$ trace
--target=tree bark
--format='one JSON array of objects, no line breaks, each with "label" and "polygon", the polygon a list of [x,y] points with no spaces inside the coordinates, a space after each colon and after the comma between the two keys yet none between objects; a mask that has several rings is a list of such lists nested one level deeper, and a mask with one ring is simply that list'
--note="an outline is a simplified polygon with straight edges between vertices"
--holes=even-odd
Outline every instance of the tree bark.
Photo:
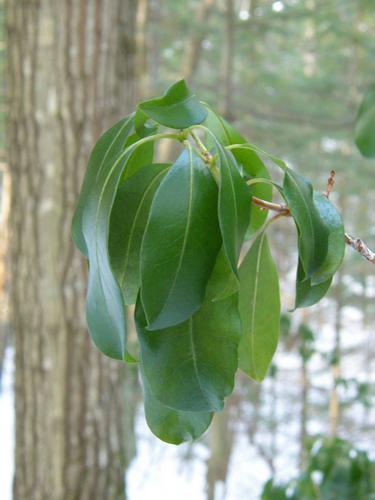
[{"label": "tree bark", "polygon": [[234,0],[226,0],[225,9],[225,24],[223,52],[223,64],[222,87],[223,104],[222,105],[222,114],[229,120],[233,118],[231,107],[233,88],[233,81],[235,48],[235,39]]},{"label": "tree bark", "polygon": [[2,375],[6,349],[9,343],[9,302],[8,283],[9,279],[8,274],[8,265],[9,225],[8,225],[10,202],[10,177],[8,168],[5,163],[0,163],[0,247],[0,393],[2,386]]},{"label": "tree bark", "polygon": [[331,365],[332,379],[332,385],[329,403],[329,414],[330,434],[333,438],[337,436],[341,418],[341,408],[339,394],[337,384],[342,376],[341,365],[341,344],[342,322],[342,311],[343,307],[342,298],[342,272],[341,270],[336,274],[337,278],[334,296],[335,304],[334,344],[332,366]]},{"label": "tree bark", "polygon": [[101,132],[128,111],[134,100],[134,33],[126,31],[136,6],[135,0],[8,0],[6,4],[6,22],[8,41],[9,160],[12,182],[11,223],[12,235],[10,255],[12,328],[15,346],[15,384],[16,432],[14,498],[18,500],[97,500],[125,498],[124,472],[126,460],[123,381],[124,371],[120,363],[108,359],[95,350],[88,336],[84,317],[87,264],[73,247],[70,235],[70,224],[90,150]]},{"label": "tree bark", "polygon": [[308,404],[309,386],[308,365],[306,359],[302,358],[301,363],[301,378],[300,382],[301,386],[301,396],[300,394],[301,402],[300,425],[300,439],[299,462],[299,468],[301,472],[304,470],[306,463],[306,456],[308,433],[307,429],[308,413]]},{"label": "tree bark", "polygon": [[191,35],[187,42],[182,66],[182,73],[185,79],[190,83],[193,79],[197,70],[202,49],[202,43],[204,38],[207,33],[207,24],[215,4],[216,0],[204,0],[199,3],[196,11],[194,21],[192,24],[193,28]]},{"label": "tree bark", "polygon": [[232,395],[227,401],[223,411],[215,414],[209,432],[209,439],[210,455],[207,463],[206,488],[207,500],[220,500],[226,497],[226,484],[230,459],[234,443],[234,434],[233,429],[230,423],[232,418],[231,409],[237,401],[236,395]]},{"label": "tree bark", "polygon": [[147,26],[149,18],[149,4],[148,0],[138,0],[138,6],[136,16],[136,39],[137,61],[136,69],[137,79],[137,101],[145,99],[148,94],[149,85],[147,61],[148,51]]}]

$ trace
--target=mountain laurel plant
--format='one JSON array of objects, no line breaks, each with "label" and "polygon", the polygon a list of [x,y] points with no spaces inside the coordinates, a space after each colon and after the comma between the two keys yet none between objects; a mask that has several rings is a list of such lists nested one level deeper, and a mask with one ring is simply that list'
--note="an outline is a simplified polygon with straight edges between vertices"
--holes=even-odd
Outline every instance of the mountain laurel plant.
[{"label": "mountain laurel plant", "polygon": [[[141,102],[134,113],[124,118],[103,134],[92,151],[73,222],[73,240],[89,262],[89,276],[87,297],[87,322],[92,340],[101,352],[112,358],[129,362],[138,362],[144,390],[146,419],[153,433],[166,442],[177,444],[200,436],[208,427],[214,413],[223,409],[224,400],[233,390],[235,374],[238,367],[251,378],[260,381],[265,377],[278,342],[280,318],[280,302],[278,274],[267,238],[267,228],[281,215],[290,215],[294,220],[298,235],[298,261],[295,308],[313,305],[325,295],[344,256],[345,234],[341,216],[326,196],[314,190],[311,183],[279,159],[248,143],[244,137],[206,104],[199,101],[183,80],[171,86],[163,96]],[[179,157],[172,163],[158,163],[153,160],[155,144],[164,140],[174,140],[180,148]],[[135,303],[135,321],[139,345],[138,361],[127,350],[126,307]],[[267,208],[273,208],[272,198],[274,189],[285,199],[285,207],[267,220]],[[282,185],[273,180],[263,159],[273,162],[283,173]]]}]

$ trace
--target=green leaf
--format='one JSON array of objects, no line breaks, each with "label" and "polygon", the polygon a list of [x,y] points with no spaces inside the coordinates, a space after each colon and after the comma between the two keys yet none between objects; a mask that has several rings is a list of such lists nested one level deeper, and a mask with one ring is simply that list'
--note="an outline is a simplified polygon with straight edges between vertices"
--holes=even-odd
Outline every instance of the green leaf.
[{"label": "green leaf", "polygon": [[142,168],[119,187],[111,213],[109,237],[109,252],[113,271],[122,290],[125,304],[135,304],[140,284],[140,251],[142,239],[146,225],[153,196],[170,164],[153,164]]},{"label": "green leaf", "polygon": [[[246,174],[247,174],[252,178],[261,178],[270,179],[270,176],[266,167],[256,152],[248,147],[239,147],[231,149],[231,151],[237,161],[243,168]],[[251,207],[251,214],[249,227],[246,235],[246,239],[249,239],[264,223],[267,217],[267,211],[263,210],[253,204]],[[258,183],[250,186],[251,195],[267,201],[272,201],[272,185],[264,183]]]},{"label": "green leaf", "polygon": [[153,395],[163,404],[177,410],[192,412],[208,412],[222,410],[224,398],[233,391],[234,377],[237,367],[237,352],[241,326],[238,311],[238,295],[236,293],[224,300],[215,302],[206,301],[198,312],[186,321],[176,326],[152,332],[146,331],[146,320],[140,300],[137,304],[135,315],[138,336],[140,344],[141,358],[145,376]]},{"label": "green leaf", "polygon": [[[221,116],[214,111],[205,103],[203,103],[207,110],[207,117],[204,122],[204,126],[211,131],[219,142],[224,146],[228,146],[234,144],[242,144],[247,142],[240,133],[230,124]],[[216,145],[210,139],[210,135],[208,135],[207,140],[208,144]]]},{"label": "green leaf", "polygon": [[96,144],[90,156],[89,162],[76,209],[74,215],[72,226],[72,237],[75,244],[84,255],[88,258],[88,251],[85,239],[83,235],[82,222],[83,215],[88,198],[92,190],[97,178],[101,171],[107,171],[113,163],[114,159],[124,149],[126,141],[134,131],[132,117],[128,116],[117,123],[102,135]]},{"label": "green leaf", "polygon": [[134,126],[137,133],[140,137],[144,137],[155,133],[158,129],[158,125],[154,123],[149,123],[149,118],[142,110],[138,108],[134,115]]},{"label": "green leaf", "polygon": [[321,265],[314,274],[312,278],[307,277],[300,259],[298,265],[296,283],[296,295],[295,308],[308,307],[313,305],[320,301],[326,294],[330,287],[332,281],[332,277],[341,265],[345,251],[345,232],[341,217],[337,210],[327,198],[327,197],[318,192],[314,192],[314,203],[328,231],[328,247],[326,256]]},{"label": "green leaf", "polygon": [[202,123],[207,116],[207,112],[205,108],[187,86],[185,81],[181,80],[170,87],[162,97],[150,99],[139,104],[138,108],[150,118],[165,126],[177,129],[182,129]]},{"label": "green leaf", "polygon": [[345,251],[345,231],[340,213],[336,209],[327,197],[320,193],[315,191],[314,194],[314,203],[317,208],[323,222],[328,230],[328,247],[326,256],[322,264],[314,274],[312,280],[312,284],[314,285],[325,282],[334,275],[340,266],[344,257]]},{"label": "green leaf", "polygon": [[183,442],[195,440],[205,432],[210,424],[213,416],[213,412],[186,412],[175,410],[166,406],[161,403],[152,395],[146,377],[142,377],[143,382],[145,403],[145,416],[148,425],[153,434],[163,441],[168,443],[177,445]]},{"label": "green leaf", "polygon": [[278,273],[270,251],[266,235],[263,231],[256,239],[244,259],[239,270],[240,283],[239,306],[243,331],[239,348],[239,367],[248,375],[254,379],[260,381],[264,379],[277,346],[280,326],[280,299]]},{"label": "green leaf", "polygon": [[313,191],[311,183],[302,176],[290,169],[286,169],[285,173],[282,193],[289,207],[297,227],[299,236],[298,239],[299,255],[305,272],[306,277],[311,278],[320,267],[326,258],[328,246],[328,231],[314,202],[313,195]]},{"label": "green leaf", "polygon": [[220,232],[217,219],[217,186],[205,164],[189,146],[180,156],[163,180],[155,194],[141,248],[141,294],[149,329],[154,330],[174,325],[183,321],[192,315],[202,304],[208,280],[212,272],[221,244]]},{"label": "green leaf", "polygon": [[299,260],[297,271],[296,286],[296,290],[295,309],[304,307],[308,307],[313,305],[320,301],[326,294],[330,287],[332,280],[332,278],[318,284],[313,285],[311,279],[306,277],[301,261]]},{"label": "green leaf", "polygon": [[126,349],[124,355],[123,359],[126,363],[131,364],[136,364],[139,362],[137,358],[135,357]]},{"label": "green leaf", "polygon": [[123,151],[119,149],[116,156],[107,156],[104,162],[100,160],[98,167],[89,169],[86,175],[91,178],[87,185],[90,187],[82,192],[79,207],[80,212],[75,219],[76,226],[82,234],[83,241],[86,247],[89,261],[89,273],[86,314],[90,335],[97,348],[108,356],[117,359],[123,359],[125,355],[126,341],[126,332],[125,309],[121,290],[112,269],[108,249],[110,218],[111,211],[120,182],[125,179],[127,170],[134,172],[143,165],[139,162],[143,156],[138,155],[138,148],[143,147],[144,142],[133,144]]},{"label": "green leaf", "polygon": [[210,281],[208,283],[206,293],[206,300],[210,300],[214,301],[221,300],[229,296],[238,291],[239,287],[239,283],[238,280],[232,271],[224,251],[222,247],[217,257]]},{"label": "green leaf", "polygon": [[356,119],[355,134],[355,140],[358,148],[363,156],[370,158],[375,158],[375,84],[369,88],[362,102]]},{"label": "green leaf", "polygon": [[251,198],[249,189],[241,175],[235,159],[231,152],[227,151],[217,142],[216,147],[218,162],[220,170],[219,197],[219,203],[218,208],[220,228],[222,236],[224,250],[234,274],[237,275],[237,264],[240,252],[249,223],[250,217]]}]

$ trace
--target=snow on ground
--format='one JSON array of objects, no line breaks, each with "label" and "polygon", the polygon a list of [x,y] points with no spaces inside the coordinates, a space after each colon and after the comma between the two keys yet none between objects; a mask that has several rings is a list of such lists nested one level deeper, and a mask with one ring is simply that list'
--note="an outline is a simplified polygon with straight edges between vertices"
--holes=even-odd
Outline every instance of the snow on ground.
[{"label": "snow on ground", "polygon": [[13,460],[14,430],[13,392],[12,387],[13,355],[12,349],[7,349],[4,365],[4,369],[2,379],[2,384],[0,396],[0,457],[0,498],[3,500],[12,500],[12,494]]}]

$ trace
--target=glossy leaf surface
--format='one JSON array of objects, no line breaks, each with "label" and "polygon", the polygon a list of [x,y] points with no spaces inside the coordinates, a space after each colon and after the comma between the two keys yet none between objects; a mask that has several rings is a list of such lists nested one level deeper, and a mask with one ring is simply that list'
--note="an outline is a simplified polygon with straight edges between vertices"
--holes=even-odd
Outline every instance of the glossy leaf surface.
[{"label": "glossy leaf surface", "polygon": [[[214,135],[217,140],[224,146],[228,146],[234,144],[241,144],[246,143],[246,139],[230,124],[221,116],[211,109],[208,105],[204,103],[207,110],[207,117],[204,124]],[[215,144],[209,134],[208,134],[206,139],[208,144],[214,146]]]},{"label": "glossy leaf surface", "polygon": [[207,287],[206,294],[206,300],[210,300],[214,301],[221,300],[229,296],[238,291],[239,287],[239,283],[237,278],[232,271],[224,251],[222,247],[217,257],[212,275]]},{"label": "glossy leaf surface", "polygon": [[119,187],[111,213],[109,239],[109,250],[112,268],[123,293],[125,304],[135,304],[140,284],[140,249],[143,236],[146,225],[153,196],[163,177],[169,168],[170,164],[153,164],[142,168],[134,175],[128,179]]},{"label": "glossy leaf surface", "polygon": [[203,122],[207,115],[207,111],[197,98],[190,90],[183,79],[170,87],[162,97],[150,99],[139,104],[138,108],[145,114],[160,124],[169,127],[177,129],[183,129]]},{"label": "glossy leaf surface", "polygon": [[318,210],[320,216],[328,231],[328,246],[327,253],[323,262],[312,278],[312,284],[318,284],[326,281],[334,275],[340,266],[344,257],[345,251],[345,231],[341,216],[335,207],[327,197],[320,193],[315,191],[314,194],[314,203]]},{"label": "glossy leaf surface", "polygon": [[72,237],[75,244],[84,255],[88,258],[88,250],[83,232],[82,223],[83,214],[91,192],[98,176],[102,170],[107,171],[113,163],[114,159],[119,153],[124,150],[125,144],[129,137],[134,132],[132,116],[128,116],[117,123],[103,134],[95,145],[90,157],[86,173],[75,212],[72,224]]},{"label": "glossy leaf surface", "polygon": [[278,343],[280,324],[280,298],[278,274],[274,261],[270,252],[266,235],[264,231],[256,239],[241,264],[239,271],[240,283],[239,306],[242,324],[242,335],[239,348],[239,366],[245,373],[254,379],[260,381],[265,377]]},{"label": "glossy leaf surface", "polygon": [[320,301],[324,297],[328,291],[332,281],[332,278],[328,278],[327,280],[315,285],[312,282],[310,278],[306,278],[303,267],[301,261],[299,261],[297,270],[296,287],[296,291],[295,308],[308,307],[313,305]]},{"label": "glossy leaf surface", "polygon": [[370,158],[375,158],[375,84],[370,87],[370,88],[366,94],[361,105],[357,116],[355,130],[355,140],[358,148],[363,156]]},{"label": "glossy leaf surface", "polygon": [[141,358],[145,376],[154,397],[167,406],[181,411],[201,412],[220,411],[223,407],[223,400],[233,390],[234,378],[237,367],[237,351],[240,332],[240,320],[238,312],[238,296],[235,294],[224,300],[215,302],[207,301],[197,313],[186,321],[176,326],[152,332],[146,331],[146,321],[141,302],[137,304],[135,316],[141,351]]},{"label": "glossy leaf surface", "polygon": [[302,263],[299,261],[297,272],[296,285],[296,295],[295,308],[312,306],[324,297],[330,287],[333,276],[341,265],[345,251],[345,233],[341,217],[333,205],[327,197],[318,192],[314,192],[314,203],[328,231],[328,247],[326,256],[321,265],[311,278],[306,276]]},{"label": "glossy leaf surface", "polygon": [[205,164],[189,147],[181,155],[166,175],[155,194],[141,248],[141,294],[149,329],[154,330],[178,324],[192,315],[202,304],[208,280],[212,272],[221,244],[220,232],[217,219],[217,186]]},{"label": "glossy leaf surface", "polygon": [[111,211],[120,182],[126,178],[126,172],[128,168],[133,171],[142,166],[141,161],[143,156],[139,154],[138,148],[143,146],[139,144],[133,144],[124,151],[120,149],[117,155],[99,164],[99,168],[89,170],[87,175],[96,177],[88,183],[90,188],[83,192],[82,210],[75,221],[81,231],[87,250],[89,262],[89,273],[86,314],[90,335],[98,349],[108,356],[117,359],[123,359],[125,354],[126,340],[126,331],[125,310],[121,290],[112,269],[108,249],[110,218]]},{"label": "glossy leaf surface", "polygon": [[290,169],[285,172],[282,194],[285,198],[298,229],[298,240],[299,254],[305,273],[306,277],[312,277],[322,264],[327,254],[328,244],[328,232],[326,227],[314,202],[313,195],[313,190],[310,182],[300,175]]},{"label": "glossy leaf surface", "polygon": [[[231,149],[232,153],[237,161],[242,167],[245,173],[249,175],[252,178],[260,178],[271,179],[268,170],[259,156],[255,151],[247,147],[239,147]],[[255,233],[264,223],[267,217],[267,211],[261,210],[258,206],[252,205],[251,210],[250,222],[246,237],[247,239]],[[250,186],[250,194],[267,201],[272,201],[272,185],[264,183],[258,183]]]},{"label": "glossy leaf surface", "polygon": [[143,381],[145,404],[145,415],[147,423],[151,431],[160,439],[168,443],[177,445],[183,442],[195,440],[205,432],[210,424],[213,416],[213,412],[186,412],[175,410],[164,405],[157,400],[152,394],[144,376]]},{"label": "glossy leaf surface", "polygon": [[250,192],[245,181],[240,173],[234,157],[231,153],[223,148],[217,143],[216,148],[218,165],[220,170],[219,197],[219,203],[218,208],[220,228],[222,236],[224,250],[234,274],[237,275],[237,264],[242,244],[249,224],[251,200]]}]

